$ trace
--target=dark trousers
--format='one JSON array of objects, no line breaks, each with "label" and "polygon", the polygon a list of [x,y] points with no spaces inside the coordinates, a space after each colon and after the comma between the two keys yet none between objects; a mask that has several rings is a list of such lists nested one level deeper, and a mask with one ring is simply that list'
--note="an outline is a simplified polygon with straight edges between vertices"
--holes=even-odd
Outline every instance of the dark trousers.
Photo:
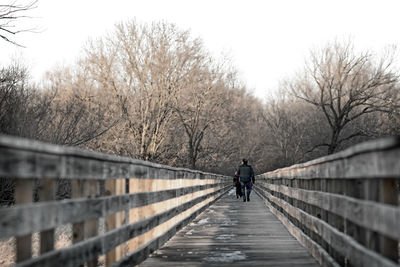
[{"label": "dark trousers", "polygon": [[243,197],[246,198],[246,188],[247,190],[247,198],[249,198],[252,188],[252,182],[250,181],[246,182],[241,182],[242,190]]}]

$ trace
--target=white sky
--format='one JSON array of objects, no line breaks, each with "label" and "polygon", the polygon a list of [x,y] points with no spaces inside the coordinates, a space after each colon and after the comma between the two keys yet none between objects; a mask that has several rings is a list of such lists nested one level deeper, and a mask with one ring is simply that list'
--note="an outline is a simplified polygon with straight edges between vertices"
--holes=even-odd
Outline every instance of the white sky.
[{"label": "white sky", "polygon": [[158,0],[39,0],[38,8],[29,14],[36,18],[27,20],[28,26],[33,25],[42,30],[40,33],[22,33],[14,39],[28,48],[18,48],[0,40],[0,64],[7,64],[12,57],[22,58],[29,67],[34,78],[39,81],[45,71],[59,64],[69,64],[74,62],[88,38],[100,36],[113,29],[114,23],[135,17],[140,22],[147,22],[163,20],[174,23],[181,29],[189,29],[194,37],[201,37],[206,47],[215,55],[228,54],[240,72],[243,79],[256,96],[264,98],[277,87],[280,80],[292,74],[302,66],[311,48],[322,45],[337,38],[352,37],[357,48],[379,50],[389,44],[400,44],[400,1],[394,0],[357,1],[353,0],[273,0]]}]

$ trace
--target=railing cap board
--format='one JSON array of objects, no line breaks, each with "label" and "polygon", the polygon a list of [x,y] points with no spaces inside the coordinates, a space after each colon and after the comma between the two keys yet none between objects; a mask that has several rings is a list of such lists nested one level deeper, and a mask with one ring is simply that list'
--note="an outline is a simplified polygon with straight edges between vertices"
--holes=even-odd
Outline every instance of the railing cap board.
[{"label": "railing cap board", "polygon": [[323,178],[400,178],[400,137],[388,137],[359,144],[337,153],[299,164],[258,175],[259,179],[265,178],[267,179],[282,178],[291,179],[298,178],[302,179]]},{"label": "railing cap board", "polygon": [[[225,176],[184,168],[178,168],[136,159],[97,152],[74,147],[56,145],[34,140],[4,135],[0,135],[0,176],[4,177],[23,178],[39,178],[100,179],[135,178],[149,178],[171,179],[194,178],[203,179],[228,178]],[[160,170],[165,174],[157,175]]]}]

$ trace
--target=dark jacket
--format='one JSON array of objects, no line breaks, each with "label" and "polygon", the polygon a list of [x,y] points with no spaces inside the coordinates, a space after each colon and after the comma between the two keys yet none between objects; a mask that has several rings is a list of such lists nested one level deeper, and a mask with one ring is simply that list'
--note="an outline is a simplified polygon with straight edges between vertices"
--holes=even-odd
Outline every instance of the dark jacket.
[{"label": "dark jacket", "polygon": [[251,180],[252,180],[254,184],[255,180],[255,178],[253,169],[250,165],[246,165],[242,164],[243,165],[240,165],[237,171],[237,175],[239,175],[241,183],[242,182],[248,182]]}]

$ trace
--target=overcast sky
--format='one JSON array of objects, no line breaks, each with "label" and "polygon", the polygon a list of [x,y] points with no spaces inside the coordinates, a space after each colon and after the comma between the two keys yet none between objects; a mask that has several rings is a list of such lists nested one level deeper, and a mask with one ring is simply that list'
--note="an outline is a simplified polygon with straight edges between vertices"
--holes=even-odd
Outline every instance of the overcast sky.
[{"label": "overcast sky", "polygon": [[29,67],[35,80],[40,80],[45,71],[59,64],[71,64],[78,57],[83,46],[88,38],[100,36],[113,29],[114,23],[134,18],[140,22],[163,21],[175,23],[179,28],[191,31],[193,37],[201,37],[206,47],[215,55],[228,54],[240,72],[243,79],[256,96],[264,98],[277,87],[280,80],[292,74],[304,64],[304,60],[311,48],[320,46],[337,38],[352,37],[357,48],[379,50],[389,44],[400,44],[400,0],[357,1],[353,0],[333,1],[315,0],[206,0],[199,1],[187,0],[62,0],[39,0],[37,9],[29,13],[36,19],[26,20],[29,26],[35,26],[40,29],[40,33],[22,33],[14,39],[27,47],[19,48],[0,40],[0,64],[7,64],[11,57],[22,58]]}]

